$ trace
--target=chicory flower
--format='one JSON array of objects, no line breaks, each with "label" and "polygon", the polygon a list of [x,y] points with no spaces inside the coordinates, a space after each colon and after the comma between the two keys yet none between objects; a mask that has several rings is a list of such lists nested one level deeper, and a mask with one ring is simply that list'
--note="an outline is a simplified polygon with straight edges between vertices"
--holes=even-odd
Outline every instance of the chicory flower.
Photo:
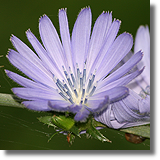
[{"label": "chicory flower", "polygon": [[117,37],[117,35],[121,22],[115,18],[112,22],[112,13],[104,12],[98,17],[95,23],[91,35],[91,25],[92,19],[91,10],[89,7],[81,10],[74,25],[71,38],[70,37],[68,22],[66,11],[66,9],[59,9],[60,39],[54,26],[49,18],[45,15],[42,16],[39,21],[39,29],[40,35],[43,45],[41,44],[29,29],[26,33],[28,39],[35,51],[34,52],[18,38],[12,34],[11,41],[17,51],[10,49],[7,57],[11,63],[29,78],[26,78],[10,71],[6,70],[8,76],[23,87],[16,87],[11,90],[20,98],[25,99],[22,103],[29,109],[39,111],[48,111],[71,112],[75,115],[74,120],[84,122],[90,114],[98,113],[108,107],[108,104],[118,101],[128,96],[128,88],[123,87],[136,77],[143,71],[143,68],[125,76],[125,74],[135,66],[142,58],[142,52],[140,51],[135,54],[132,58],[116,71],[111,74],[110,73],[115,66],[123,59],[130,50],[132,48],[133,42],[132,36],[128,33],[124,32]]},{"label": "chicory flower", "polygon": [[[136,35],[134,49],[134,53],[135,53],[140,50],[143,52],[144,56],[142,60],[131,70],[130,69],[130,73],[132,73],[144,66],[145,66],[145,68],[141,75],[140,75],[127,85],[128,88],[129,86],[129,95],[125,98],[117,102],[111,104],[104,110],[100,113],[99,114],[95,114],[95,119],[100,122],[106,124],[108,127],[117,129],[120,128],[124,128],[141,125],[150,123],[150,38],[149,31],[148,27],[140,26],[138,30]],[[134,56],[132,52],[129,52],[125,57],[114,69],[114,71],[115,71],[122,66],[129,61],[131,61],[129,59]]]},{"label": "chicory flower", "polygon": [[132,89],[136,92],[139,93],[141,92],[141,95],[143,95],[147,93],[149,96],[150,92],[150,35],[148,26],[140,26],[138,30],[135,39],[134,52],[135,54],[138,50],[142,50],[144,56],[141,62],[138,63],[137,66],[138,69],[142,67],[143,66],[145,66],[145,68],[142,74],[135,79],[134,81],[129,84]]}]

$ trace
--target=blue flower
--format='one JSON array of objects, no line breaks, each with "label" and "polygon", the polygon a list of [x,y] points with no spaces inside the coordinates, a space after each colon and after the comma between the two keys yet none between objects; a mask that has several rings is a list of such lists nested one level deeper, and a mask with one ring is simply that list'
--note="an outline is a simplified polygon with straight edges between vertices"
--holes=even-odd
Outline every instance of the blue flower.
[{"label": "blue flower", "polygon": [[8,76],[23,87],[12,88],[12,91],[20,98],[24,99],[23,104],[29,109],[39,111],[48,111],[71,112],[75,115],[74,120],[84,122],[90,114],[98,113],[108,107],[108,104],[118,101],[124,98],[128,95],[129,90],[124,86],[140,74],[144,69],[138,70],[130,74],[124,75],[130,70],[142,59],[142,52],[140,51],[136,53],[133,57],[121,67],[113,73],[110,73],[115,66],[123,59],[130,50],[132,48],[133,42],[132,36],[128,33],[123,33],[117,36],[121,21],[114,19],[112,22],[112,14],[108,12],[104,12],[97,18],[91,35],[91,27],[92,17],[90,8],[83,8],[80,12],[74,25],[71,38],[70,37],[68,22],[66,13],[66,9],[59,10],[60,39],[54,26],[49,18],[45,15],[40,18],[39,23],[39,31],[43,46],[32,33],[29,29],[26,33],[27,37],[35,51],[35,53],[19,39],[12,34],[11,41],[17,51],[10,49],[7,57],[11,63],[29,78],[26,78],[10,71],[6,70]]},{"label": "blue flower", "polygon": [[95,120],[96,120],[106,125],[111,128],[117,129],[121,128],[125,128],[129,127],[142,125],[151,123],[150,122],[150,113],[146,112],[144,112],[140,109],[145,108],[149,108],[150,106],[150,100],[148,99],[145,100],[132,90],[129,90],[129,95],[125,98],[117,102],[111,104],[104,110],[97,114],[95,114]]},{"label": "blue flower", "polygon": [[[140,75],[130,82],[127,86],[129,89],[129,95],[123,99],[117,102],[111,104],[104,110],[100,112],[102,113],[96,114],[95,115],[95,119],[100,122],[106,124],[108,127],[117,129],[120,128],[125,128],[135,126],[142,125],[150,123],[150,38],[149,31],[148,27],[140,26],[137,32],[135,40],[134,50],[135,54],[137,51],[142,50],[144,55],[144,58],[129,72],[131,73],[135,72],[135,70],[139,69],[143,66],[145,66],[145,68],[141,75]],[[114,69],[115,72],[117,68],[123,66],[121,65],[130,61],[130,58],[136,55],[131,52],[129,52],[125,57]]]}]

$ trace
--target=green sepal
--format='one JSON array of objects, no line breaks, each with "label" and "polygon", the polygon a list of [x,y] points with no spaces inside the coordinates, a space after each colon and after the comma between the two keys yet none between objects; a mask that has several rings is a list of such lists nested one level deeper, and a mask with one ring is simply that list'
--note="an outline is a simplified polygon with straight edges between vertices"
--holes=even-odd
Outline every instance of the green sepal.
[{"label": "green sepal", "polygon": [[52,116],[43,116],[45,117],[41,117],[37,118],[39,121],[43,123],[53,127],[56,128],[57,126],[52,123],[51,120]]},{"label": "green sepal", "polygon": [[72,140],[73,139],[75,135],[79,137],[80,137],[80,131],[85,130],[86,130],[87,135],[89,135],[89,137],[92,137],[103,142],[111,142],[111,141],[101,134],[95,127],[98,124],[92,118],[90,119],[85,123],[75,123],[74,119],[70,118],[71,117],[66,117],[62,115],[57,116],[53,115],[54,116],[46,116],[38,118],[39,121],[50,126],[61,128],[64,131],[68,131],[71,135],[70,139]]},{"label": "green sepal", "polygon": [[65,131],[69,131],[76,135],[77,136],[81,137],[80,136],[79,133],[79,129],[76,125],[75,127],[75,121],[72,119],[68,117],[63,116],[61,115],[57,116],[53,115],[55,116],[49,116],[39,117],[38,120],[43,123],[53,127],[55,128],[59,128]]},{"label": "green sepal", "polygon": [[58,127],[65,131],[69,131],[76,135],[80,137],[79,133],[79,129],[76,125],[75,127],[75,122],[73,118],[72,120],[72,118],[61,115],[57,116],[52,116],[51,121],[53,123]]},{"label": "green sepal", "polygon": [[101,132],[97,130],[93,125],[93,121],[91,118],[90,123],[88,123],[88,126],[86,132],[88,135],[89,138],[90,136],[94,138],[103,142],[110,142],[111,144],[111,141],[100,133]]},{"label": "green sepal", "polygon": [[58,127],[64,130],[69,130],[74,126],[75,122],[74,120],[68,117],[62,116],[61,115],[57,116],[53,115],[55,116],[52,116],[51,121],[53,123]]},{"label": "green sepal", "polygon": [[78,127],[74,125],[70,130],[72,133],[79,137],[80,137],[79,130],[79,128]]}]

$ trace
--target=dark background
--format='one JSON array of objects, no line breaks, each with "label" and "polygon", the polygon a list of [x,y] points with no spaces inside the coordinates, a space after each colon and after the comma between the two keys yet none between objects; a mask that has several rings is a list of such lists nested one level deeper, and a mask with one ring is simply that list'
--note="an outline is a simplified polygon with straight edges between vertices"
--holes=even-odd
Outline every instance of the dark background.
[{"label": "dark background", "polygon": [[[13,34],[20,38],[21,40],[31,47],[25,35],[25,32],[29,27],[39,40],[38,25],[38,19],[44,14],[48,15],[59,32],[58,15],[58,10],[61,8],[67,8],[67,12],[70,28],[71,31],[78,14],[83,7],[90,6],[92,11],[92,20],[93,24],[102,11],[112,11],[113,18],[119,19],[122,21],[119,33],[120,34],[126,31],[132,34],[134,39],[137,30],[140,25],[146,25],[150,26],[150,0],[78,0],[11,0],[7,0],[5,1],[1,1],[0,8],[0,66],[5,66],[0,68],[0,93],[12,93],[10,89],[18,85],[8,78],[7,78],[4,72],[4,68],[16,72],[18,71],[8,62],[5,56],[9,48],[13,48],[9,40],[11,34]],[[70,147],[66,140],[66,136],[59,134],[53,137],[51,141],[47,144],[48,137],[46,136],[47,132],[50,136],[54,132],[53,128],[49,128],[38,121],[36,118],[47,113],[40,113],[29,111],[24,109],[0,106],[0,149],[8,150],[13,149],[38,149],[69,149],[111,150],[150,150],[149,140],[137,145],[126,141],[123,132],[110,129],[105,129],[101,132],[112,141],[112,144],[108,143],[103,143],[93,139],[86,139],[84,134],[81,139],[76,137],[74,144]]]}]

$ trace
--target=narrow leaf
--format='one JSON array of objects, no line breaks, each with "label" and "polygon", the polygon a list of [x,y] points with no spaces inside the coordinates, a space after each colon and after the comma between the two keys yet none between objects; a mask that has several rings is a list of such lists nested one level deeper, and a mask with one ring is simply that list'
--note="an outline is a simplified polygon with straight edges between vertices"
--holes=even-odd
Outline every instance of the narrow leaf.
[{"label": "narrow leaf", "polygon": [[9,94],[6,94],[0,93],[0,106],[8,106],[12,107],[25,108],[24,105],[23,105],[20,103],[17,102],[21,102],[21,99],[19,99],[13,95]]},{"label": "narrow leaf", "polygon": [[128,133],[130,133],[144,137],[149,138],[150,138],[150,125],[146,125],[144,126],[140,126],[132,127],[124,129],[120,129],[120,131]]}]

